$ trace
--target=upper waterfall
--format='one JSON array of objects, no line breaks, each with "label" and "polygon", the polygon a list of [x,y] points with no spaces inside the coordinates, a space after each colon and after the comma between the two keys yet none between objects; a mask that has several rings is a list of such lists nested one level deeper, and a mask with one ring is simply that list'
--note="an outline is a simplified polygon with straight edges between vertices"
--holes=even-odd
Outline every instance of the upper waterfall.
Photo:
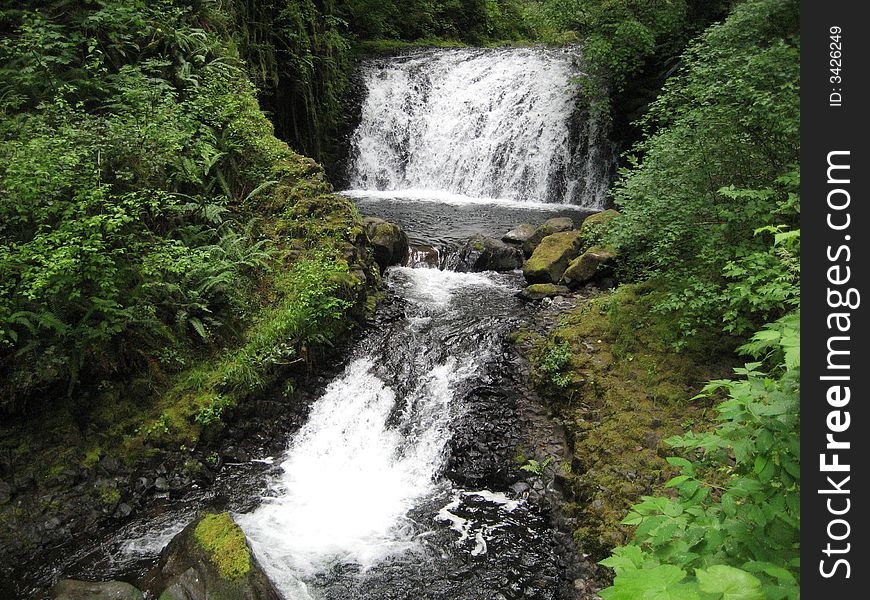
[{"label": "upper waterfall", "polygon": [[348,181],[352,188],[371,190],[423,190],[518,201],[568,203],[593,208],[602,207],[613,165],[613,153],[607,138],[607,128],[597,119],[589,118],[579,96],[577,78],[583,77],[581,58],[577,49],[520,48],[502,49],[471,49],[426,50],[401,57],[370,59],[361,65],[359,75],[366,90],[360,113],[360,121],[350,141]]}]

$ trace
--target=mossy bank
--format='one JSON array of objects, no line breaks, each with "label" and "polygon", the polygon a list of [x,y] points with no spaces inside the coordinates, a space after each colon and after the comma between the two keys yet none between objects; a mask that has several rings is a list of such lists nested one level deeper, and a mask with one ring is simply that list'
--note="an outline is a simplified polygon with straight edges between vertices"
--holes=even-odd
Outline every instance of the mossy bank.
[{"label": "mossy bank", "polygon": [[729,339],[707,339],[679,352],[674,350],[675,330],[668,318],[650,310],[662,293],[653,282],[636,285],[624,285],[612,291],[577,294],[576,307],[563,311],[545,336],[534,332],[518,332],[516,340],[529,354],[533,367],[530,380],[568,431],[573,457],[570,467],[560,478],[569,503],[562,508],[574,526],[574,536],[579,548],[596,560],[606,557],[610,549],[629,540],[632,529],[620,523],[641,496],[660,492],[673,471],[664,458],[675,454],[662,441],[689,428],[697,430],[707,428],[715,417],[710,404],[689,401],[709,378],[726,373],[730,366]]}]

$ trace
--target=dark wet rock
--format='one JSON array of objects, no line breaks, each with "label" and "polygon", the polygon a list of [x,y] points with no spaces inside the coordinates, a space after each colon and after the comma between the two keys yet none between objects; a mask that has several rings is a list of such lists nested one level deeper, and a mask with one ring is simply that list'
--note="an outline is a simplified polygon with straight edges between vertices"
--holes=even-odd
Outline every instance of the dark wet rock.
[{"label": "dark wet rock", "polygon": [[571,231],[574,226],[572,219],[567,216],[549,219],[539,226],[529,238],[523,242],[523,251],[526,257],[530,257],[545,237],[557,233]]},{"label": "dark wet rock", "polygon": [[408,238],[404,231],[397,225],[376,217],[365,217],[364,223],[368,240],[374,251],[374,258],[382,271],[389,266],[403,263],[407,257],[409,247]]},{"label": "dark wet rock", "polygon": [[144,600],[143,593],[129,583],[116,581],[100,582],[89,582],[73,580],[62,580],[51,590],[52,598],[56,600]]},{"label": "dark wet rock", "polygon": [[111,457],[106,457],[99,460],[98,467],[102,474],[111,476],[119,473],[121,469],[121,462],[117,458]]},{"label": "dark wet rock", "polygon": [[193,600],[201,598],[207,598],[207,591],[205,587],[205,583],[195,568],[191,567],[176,578],[170,586],[160,595],[159,600]]},{"label": "dark wet rock", "polygon": [[228,600],[280,600],[280,595],[266,576],[250,549],[242,531],[232,520],[228,513],[216,514],[207,514],[193,522],[174,538],[163,552],[153,578],[164,583],[161,600],[205,600],[209,598],[220,598]]},{"label": "dark wet rock", "polygon": [[428,245],[411,245],[409,248],[408,257],[405,264],[410,267],[420,267],[441,268],[442,254],[440,249],[434,246]]},{"label": "dark wet rock", "polygon": [[169,482],[166,478],[161,476],[156,478],[154,482],[154,486],[157,491],[161,492],[165,492],[169,490],[170,486]]},{"label": "dark wet rock", "polygon": [[529,484],[523,481],[515,483],[511,486],[511,490],[515,495],[520,496],[528,492],[530,488]]},{"label": "dark wet rock", "polygon": [[221,457],[227,462],[239,463],[244,462],[248,462],[251,458],[248,452],[244,448],[236,446],[228,446],[221,451]]},{"label": "dark wet rock", "polygon": [[594,247],[585,252],[570,263],[562,276],[562,283],[568,287],[574,289],[586,283],[610,274],[611,269],[609,267],[616,255],[609,249],[600,247]]},{"label": "dark wet rock", "polygon": [[518,249],[496,239],[476,235],[465,243],[459,253],[456,270],[460,272],[501,271],[509,271],[520,268],[523,262],[523,255]]},{"label": "dark wet rock", "polygon": [[527,281],[532,284],[537,283],[558,283],[566,269],[570,261],[579,255],[582,241],[579,232],[574,231],[555,233],[544,238],[523,266],[523,273]]},{"label": "dark wet rock", "polygon": [[133,511],[133,507],[127,503],[123,502],[118,505],[113,514],[114,517],[118,519],[124,519],[130,516]]},{"label": "dark wet rock", "polygon": [[566,287],[549,283],[544,283],[540,284],[533,284],[528,286],[519,292],[519,296],[525,300],[534,301],[540,300],[547,298],[559,297],[569,293],[569,289]]},{"label": "dark wet rock", "polygon": [[536,228],[533,224],[523,223],[507,233],[502,237],[502,241],[511,244],[522,244],[529,240],[534,235]]}]

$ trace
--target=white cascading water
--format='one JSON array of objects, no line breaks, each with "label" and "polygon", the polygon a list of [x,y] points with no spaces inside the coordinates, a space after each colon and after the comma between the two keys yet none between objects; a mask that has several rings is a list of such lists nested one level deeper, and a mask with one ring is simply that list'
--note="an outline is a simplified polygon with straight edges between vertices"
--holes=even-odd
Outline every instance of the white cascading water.
[{"label": "white cascading water", "polygon": [[[434,490],[450,436],[450,426],[463,410],[454,400],[454,386],[473,376],[486,357],[486,348],[476,348],[473,354],[452,356],[427,364],[426,330],[434,320],[450,319],[453,294],[471,289],[477,293],[500,286],[487,276],[429,269],[396,268],[390,279],[412,306],[405,331],[416,354],[402,358],[418,367],[410,389],[403,392],[401,398],[376,372],[376,347],[354,359],[313,406],[308,421],[291,441],[282,466],[283,474],[272,486],[272,492],[254,512],[236,517],[268,575],[289,599],[312,598],[305,581],[339,563],[359,565],[363,569],[391,555],[410,550],[415,546],[416,533],[405,515],[424,496]],[[393,414],[400,399],[400,412]]]},{"label": "white cascading water", "polygon": [[594,208],[602,207],[614,158],[603,125],[582,111],[577,79],[583,77],[579,51],[538,48],[513,49],[464,49],[428,51],[387,59],[375,59],[363,64],[360,75],[367,92],[361,107],[360,122],[351,139],[348,181],[353,191],[406,191],[414,195],[429,192],[457,194],[470,197],[528,202],[554,202]]}]

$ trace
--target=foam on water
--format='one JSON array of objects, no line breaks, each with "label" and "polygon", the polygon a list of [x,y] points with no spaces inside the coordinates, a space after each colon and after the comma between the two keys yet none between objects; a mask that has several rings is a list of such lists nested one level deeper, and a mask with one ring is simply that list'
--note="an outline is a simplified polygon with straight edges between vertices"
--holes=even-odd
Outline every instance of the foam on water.
[{"label": "foam on water", "polygon": [[384,190],[351,189],[338,192],[343,196],[353,199],[370,199],[393,200],[407,202],[434,202],[458,206],[491,205],[532,210],[557,211],[572,210],[583,210],[587,207],[565,204],[558,204],[528,200],[527,201],[498,198],[483,198],[463,195],[441,190],[410,189]]}]

